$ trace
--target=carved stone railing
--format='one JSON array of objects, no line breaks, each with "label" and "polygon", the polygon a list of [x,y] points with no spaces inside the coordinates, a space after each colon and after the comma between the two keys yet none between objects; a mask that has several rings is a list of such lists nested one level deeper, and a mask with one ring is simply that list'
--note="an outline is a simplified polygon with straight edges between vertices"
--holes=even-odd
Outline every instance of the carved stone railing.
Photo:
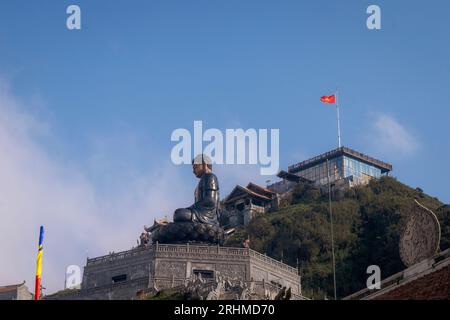
[{"label": "carved stone railing", "polygon": [[[270,283],[268,283],[264,281],[253,281],[254,289],[257,293],[258,288],[260,290],[268,290],[272,292],[272,298],[276,296],[276,295],[281,289],[280,287]],[[292,292],[291,293],[291,300],[310,300],[300,294],[296,294]]]},{"label": "carved stone railing", "polygon": [[250,255],[252,257],[256,258],[256,259],[268,264],[284,270],[294,274],[298,276],[298,272],[297,269],[288,265],[284,263],[262,254],[256,251],[249,249]]},{"label": "carved stone railing", "polygon": [[149,251],[149,247],[139,247],[129,250],[116,253],[110,253],[110,254],[94,258],[88,258],[87,261],[87,266],[104,263],[107,262],[111,262],[116,261],[135,256],[141,255],[147,251]]},{"label": "carved stone railing", "polygon": [[243,248],[226,247],[222,247],[217,245],[198,245],[188,244],[184,245],[176,244],[157,244],[152,244],[152,251],[157,252],[166,252],[195,254],[199,253],[206,254],[234,255],[244,256],[248,256],[247,249]]}]

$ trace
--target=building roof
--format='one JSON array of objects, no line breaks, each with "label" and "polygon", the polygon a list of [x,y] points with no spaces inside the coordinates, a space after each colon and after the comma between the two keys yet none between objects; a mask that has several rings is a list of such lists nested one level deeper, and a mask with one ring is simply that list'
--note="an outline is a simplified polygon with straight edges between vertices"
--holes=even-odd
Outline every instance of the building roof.
[{"label": "building roof", "polygon": [[255,184],[251,182],[247,185],[247,187],[246,188],[260,194],[270,197],[274,196],[276,193],[266,188]]},{"label": "building roof", "polygon": [[25,281],[19,284],[16,284],[4,286],[0,286],[0,293],[14,291],[18,290],[17,289],[25,284]]},{"label": "building roof", "polygon": [[354,150],[347,147],[340,147],[317,156],[312,158],[293,165],[289,166],[288,171],[290,173],[295,173],[307,169],[325,161],[339,156],[345,155],[379,168],[383,172],[381,173],[386,173],[392,170],[392,165],[366,155]]},{"label": "building roof", "polygon": [[387,278],[381,282],[381,290],[374,290],[364,289],[345,298],[345,300],[423,300],[450,299],[450,248],[439,253],[432,258],[423,261]]},{"label": "building roof", "polygon": [[376,300],[399,300],[403,299],[418,300],[450,300],[450,264],[439,270],[419,278],[405,285],[400,286],[384,294],[375,297]]},{"label": "building roof", "polygon": [[[250,196],[267,202],[272,201],[272,199],[266,195],[256,192],[248,188],[237,185],[228,196],[224,199],[223,203],[229,203],[235,201],[248,195]],[[250,184],[248,185],[254,189],[256,189],[254,184]],[[275,193],[269,190],[266,190],[272,194],[276,194]],[[264,189],[266,189],[261,187],[257,186],[260,188]]]}]

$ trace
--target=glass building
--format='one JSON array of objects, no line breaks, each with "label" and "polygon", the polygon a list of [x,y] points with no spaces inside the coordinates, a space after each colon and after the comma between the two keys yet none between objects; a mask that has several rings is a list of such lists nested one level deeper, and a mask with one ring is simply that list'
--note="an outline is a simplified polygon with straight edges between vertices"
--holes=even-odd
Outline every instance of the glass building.
[{"label": "glass building", "polygon": [[297,176],[302,179],[310,181],[318,185],[323,185],[328,183],[328,177],[331,182],[343,179],[347,179],[351,185],[367,183],[371,178],[378,178],[389,173],[392,169],[392,165],[368,156],[346,147],[341,147],[291,166],[288,169],[288,173],[284,172],[285,176]]}]

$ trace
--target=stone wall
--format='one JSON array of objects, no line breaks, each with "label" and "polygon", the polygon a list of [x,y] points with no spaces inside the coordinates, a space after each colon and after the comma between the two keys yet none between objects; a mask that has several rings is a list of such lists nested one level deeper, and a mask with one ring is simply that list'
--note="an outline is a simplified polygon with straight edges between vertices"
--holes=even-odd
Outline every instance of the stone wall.
[{"label": "stone wall", "polygon": [[54,295],[46,296],[44,300],[133,300],[138,299],[137,294],[138,291],[143,290],[148,287],[148,277],[136,279],[119,283],[100,286],[84,289],[65,290]]},{"label": "stone wall", "polygon": [[300,278],[296,269],[248,248],[241,248],[194,244],[157,244],[151,245],[87,260],[83,276],[83,282],[80,290],[67,290],[59,294],[47,297],[47,299],[111,299],[115,300],[126,299],[136,299],[138,291],[147,290],[154,291],[182,286],[196,274],[215,279],[220,276],[245,283],[255,282],[263,283],[268,287],[274,286],[290,288],[294,296],[301,296]]},{"label": "stone wall", "polygon": [[241,280],[245,282],[253,281],[263,281],[283,287],[291,288],[292,292],[297,295],[301,295],[300,277],[296,269],[276,260],[250,249],[229,247],[189,245],[165,245],[155,245],[154,266],[149,280],[150,286],[159,289],[173,287],[183,284],[185,280],[189,278],[195,270],[211,271],[215,275],[220,275]]},{"label": "stone wall", "polygon": [[29,288],[25,285],[25,281],[23,284],[7,286],[0,288],[0,300],[32,300],[33,298],[33,294],[29,292]]},{"label": "stone wall", "polygon": [[134,249],[119,253],[113,253],[109,255],[87,260],[83,275],[82,290],[105,286],[121,283],[119,276],[126,275],[125,283],[136,279],[148,278],[149,274],[149,269],[152,259],[152,251],[150,247],[139,247]]},{"label": "stone wall", "polygon": [[171,287],[181,285],[197,271],[210,271],[214,277],[217,273],[225,276],[238,278],[245,281],[250,279],[249,274],[248,255],[246,255],[243,248],[234,248],[217,246],[197,245],[190,244],[182,245],[159,244],[154,246],[154,258],[149,285],[158,289]]}]

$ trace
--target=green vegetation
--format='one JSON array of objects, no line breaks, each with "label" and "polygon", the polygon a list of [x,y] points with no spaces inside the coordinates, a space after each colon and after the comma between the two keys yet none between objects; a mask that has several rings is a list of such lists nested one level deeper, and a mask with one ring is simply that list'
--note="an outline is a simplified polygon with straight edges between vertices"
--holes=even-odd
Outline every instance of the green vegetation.
[{"label": "green vegetation", "polygon": [[144,297],[144,300],[186,300],[187,297],[183,294],[177,291],[169,289],[165,289],[167,290],[162,290],[153,295],[154,294],[149,294]]},{"label": "green vegetation", "polygon": [[[380,266],[383,279],[405,268],[400,260],[398,247],[402,224],[413,206],[415,199],[435,212],[441,224],[441,250],[450,247],[450,205],[445,205],[437,199],[424,194],[420,188],[413,189],[390,177],[384,177],[378,180],[372,180],[368,185],[351,189],[340,195],[334,195],[332,204],[334,227],[338,297],[342,298],[365,287],[367,266],[374,264]],[[227,241],[226,245],[240,246],[243,240],[249,237],[251,248],[293,266],[298,265],[302,278],[303,294],[308,297],[319,299],[333,296],[333,286],[331,256],[331,244],[328,195],[320,195],[320,191],[307,185],[299,185],[284,202],[285,206],[276,212],[262,215],[252,220],[246,228],[239,228]]]}]

